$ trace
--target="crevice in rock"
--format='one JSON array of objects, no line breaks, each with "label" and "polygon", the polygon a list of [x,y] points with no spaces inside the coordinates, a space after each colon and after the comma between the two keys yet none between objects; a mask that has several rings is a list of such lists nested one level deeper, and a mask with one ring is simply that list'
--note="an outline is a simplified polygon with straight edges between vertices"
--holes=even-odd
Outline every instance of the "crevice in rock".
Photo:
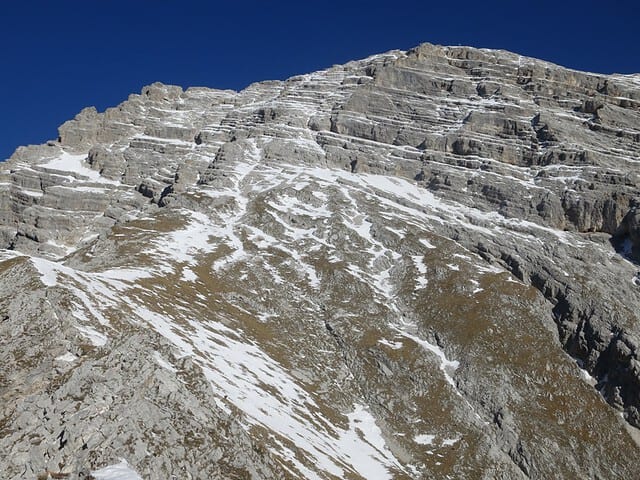
[{"label": "crevice in rock", "polygon": [[535,287],[549,301],[553,304],[552,315],[558,330],[560,344],[565,352],[582,365],[587,372],[596,378],[598,391],[612,407],[624,411],[626,420],[634,427],[640,428],[640,371],[639,350],[634,340],[627,335],[623,330],[615,328],[607,331],[594,325],[599,321],[607,326],[606,315],[601,308],[589,302],[580,308],[571,297],[575,294],[570,285],[563,284],[549,277],[545,272],[539,271],[528,273],[519,260],[508,256],[505,261],[512,274]]},{"label": "crevice in rock", "polygon": [[[613,408],[623,411],[626,421],[633,427],[640,428],[640,351],[637,340],[621,328],[616,326],[617,322],[605,305],[598,304],[580,295],[570,283],[558,279],[550,272],[540,268],[534,268],[531,264],[514,254],[491,252],[481,242],[472,249],[490,263],[494,263],[496,255],[509,272],[523,282],[536,288],[551,305],[551,317],[557,330],[559,343],[563,350],[591,375],[596,379],[598,392]],[[636,275],[636,285],[640,286],[640,271]]]},{"label": "crevice in rock", "polygon": [[525,446],[522,440],[516,431],[512,415],[505,408],[500,408],[494,415],[493,422],[498,430],[498,437],[501,448],[507,455],[513,463],[523,474],[527,478],[531,478],[532,464],[532,459]]},{"label": "crevice in rock", "polygon": [[58,450],[62,450],[66,445],[68,443],[68,439],[66,437],[66,429],[63,429],[60,433],[56,438],[58,439]]}]

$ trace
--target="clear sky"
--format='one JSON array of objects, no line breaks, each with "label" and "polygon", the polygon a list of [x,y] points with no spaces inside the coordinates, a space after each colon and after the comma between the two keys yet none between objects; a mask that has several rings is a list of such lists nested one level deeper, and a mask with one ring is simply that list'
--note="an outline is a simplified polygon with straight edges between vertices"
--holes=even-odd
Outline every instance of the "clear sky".
[{"label": "clear sky", "polygon": [[8,157],[18,145],[43,142],[57,137],[57,126],[87,106],[94,105],[100,110],[116,105],[154,80],[177,85],[240,89],[257,80],[281,79],[393,49],[407,49],[424,42],[506,49],[573,68],[601,73],[640,73],[640,3],[636,0],[537,1],[511,0],[456,1],[452,0],[321,1],[87,0],[5,0],[0,7],[0,98],[0,160]]}]

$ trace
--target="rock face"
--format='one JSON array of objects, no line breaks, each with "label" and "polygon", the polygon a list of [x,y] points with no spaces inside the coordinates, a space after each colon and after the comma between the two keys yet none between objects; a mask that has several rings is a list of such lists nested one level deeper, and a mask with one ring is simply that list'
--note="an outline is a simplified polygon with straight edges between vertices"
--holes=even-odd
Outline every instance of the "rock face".
[{"label": "rock face", "polygon": [[131,469],[144,479],[253,478],[639,478],[640,370],[640,76],[590,75],[507,52],[424,45],[407,52],[395,51],[285,81],[257,83],[240,92],[152,85],[103,114],[90,107],[60,127],[60,138],[45,145],[20,148],[0,169],[0,440],[2,478],[88,478],[116,468]]}]

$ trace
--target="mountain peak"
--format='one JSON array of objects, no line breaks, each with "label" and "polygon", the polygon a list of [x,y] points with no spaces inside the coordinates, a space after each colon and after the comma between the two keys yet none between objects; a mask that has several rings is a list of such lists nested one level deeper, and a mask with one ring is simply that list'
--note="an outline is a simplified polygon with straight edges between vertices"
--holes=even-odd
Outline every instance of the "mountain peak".
[{"label": "mountain peak", "polygon": [[638,478],[640,296],[640,181],[636,172],[640,154],[640,86],[635,76],[586,74],[503,51],[424,44],[406,52],[394,51],[281,81],[260,82],[237,91],[152,84],[101,114],[91,106],[60,127],[58,140],[19,149],[0,169],[0,330],[3,340],[1,449],[9,453],[0,468],[11,479],[51,474],[75,478],[127,475],[131,478],[563,478]]}]

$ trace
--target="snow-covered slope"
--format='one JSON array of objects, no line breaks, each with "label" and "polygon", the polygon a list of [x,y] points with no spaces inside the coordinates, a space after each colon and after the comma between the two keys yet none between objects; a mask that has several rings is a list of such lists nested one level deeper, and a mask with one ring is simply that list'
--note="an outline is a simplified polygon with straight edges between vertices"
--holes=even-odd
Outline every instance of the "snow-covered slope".
[{"label": "snow-covered slope", "polygon": [[63,474],[71,478],[151,478],[632,478],[638,475],[636,429],[639,424],[638,315],[640,304],[637,278],[640,217],[636,210],[640,91],[628,77],[597,77],[507,53],[425,45],[409,52],[393,52],[281,82],[258,83],[241,92],[178,88],[155,84],[101,115],[89,108],[61,127],[59,141],[18,150],[0,173],[0,274],[1,384],[0,448],[11,453],[0,465],[10,479]]}]

